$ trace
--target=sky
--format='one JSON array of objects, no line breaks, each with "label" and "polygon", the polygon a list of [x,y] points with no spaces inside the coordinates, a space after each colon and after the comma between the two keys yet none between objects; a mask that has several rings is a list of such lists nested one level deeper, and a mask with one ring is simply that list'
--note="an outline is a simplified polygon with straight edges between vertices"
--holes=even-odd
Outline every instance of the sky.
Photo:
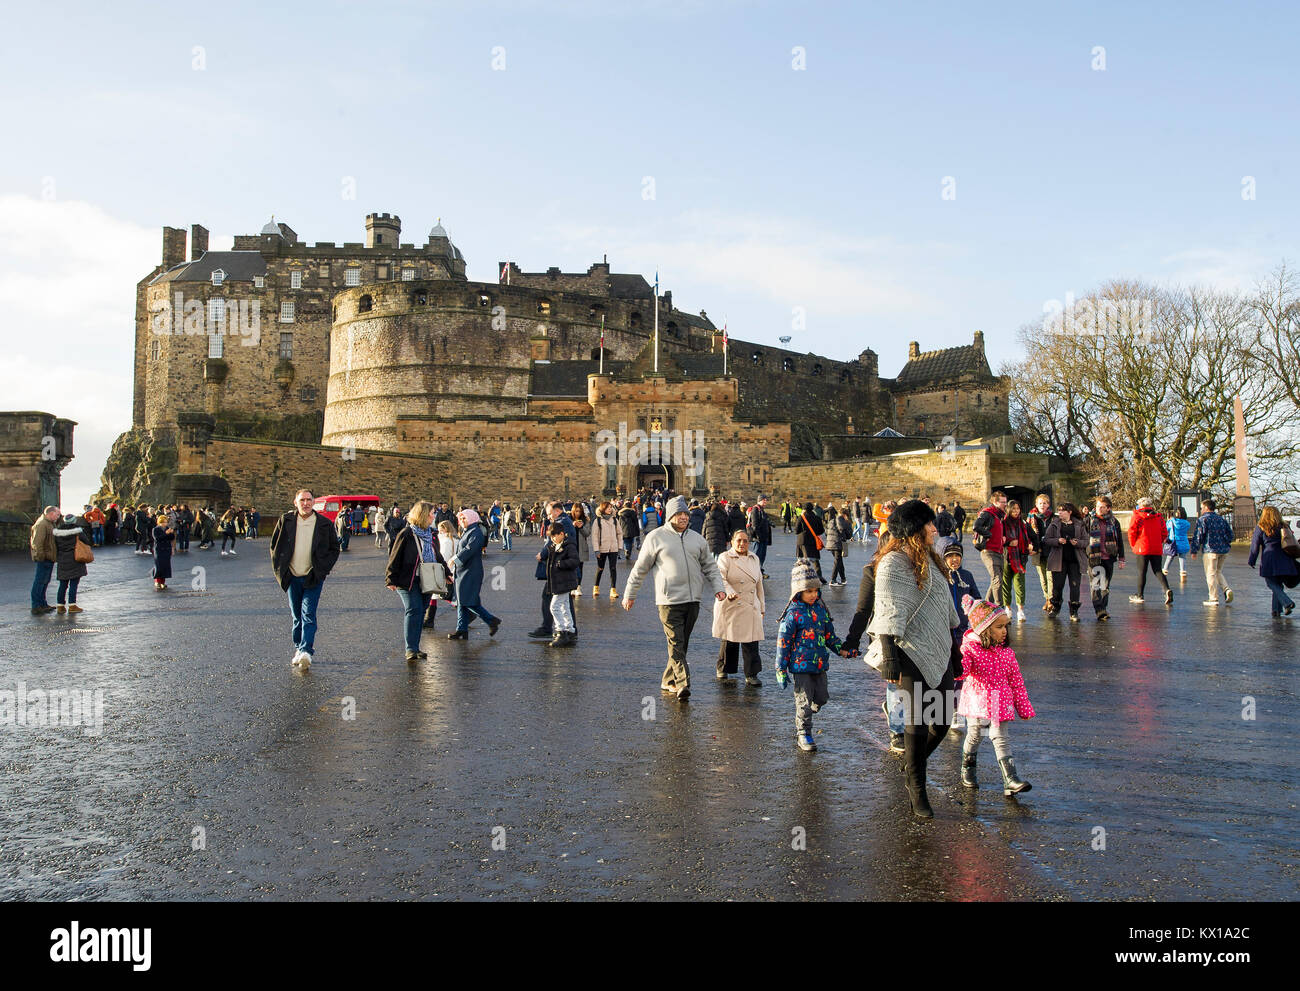
[{"label": "sky", "polygon": [[1249,289],[1281,261],[1299,258],[1300,195],[1285,170],[1299,150],[1294,49],[1300,8],[1283,3],[902,4],[576,0],[357,3],[324,1],[307,5],[31,4],[8,11],[0,58],[7,139],[0,161],[0,409],[39,409],[76,420],[75,459],[63,473],[63,505],[79,508],[95,488],[113,438],[130,427],[134,285],[160,261],[162,226],[206,225],[215,251],[276,216],[306,241],[362,241],[367,212],[400,214],[404,240],[421,243],[439,217],[467,259],[469,279],[495,282],[498,262],[513,259],[524,271],[582,271],[606,254],[614,271],[658,275],[680,309],[726,321],[732,336],[847,360],[872,347],[885,377],[898,374],[913,339],[925,350],[968,343],[982,329],[991,365],[1016,357],[1014,332],[1050,305],[1115,277]]}]

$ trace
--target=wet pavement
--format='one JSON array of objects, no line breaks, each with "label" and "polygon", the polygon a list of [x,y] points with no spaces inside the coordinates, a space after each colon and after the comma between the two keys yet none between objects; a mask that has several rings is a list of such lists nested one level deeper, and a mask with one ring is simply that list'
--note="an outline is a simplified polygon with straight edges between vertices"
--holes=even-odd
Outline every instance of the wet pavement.
[{"label": "wet pavement", "polygon": [[[555,651],[525,639],[541,616],[532,537],[490,554],[483,601],[505,621],[495,640],[476,624],[467,643],[446,641],[451,615],[443,613],[418,665],[404,662],[399,599],[382,586],[384,556],[368,541],[354,541],[322,594],[316,664],[304,675],[291,670],[288,607],[270,573],[266,541],[241,543],[236,559],[200,551],[176,558],[172,592],[153,592],[148,561],[125,548],[101,548],[81,591],[82,615],[29,615],[30,562],[18,555],[0,557],[0,690],[103,689],[103,731],[95,736],[67,727],[0,725],[0,899],[1038,899],[1282,900],[1299,896],[1300,618],[1271,620],[1266,588],[1235,550],[1225,571],[1238,596],[1233,606],[1206,609],[1199,561],[1172,605],[1128,603],[1136,576],[1119,573],[1109,626],[1045,620],[1035,586],[1014,643],[1038,717],[1011,730],[1018,769],[1035,787],[1017,800],[1003,799],[990,744],[982,745],[978,793],[960,787],[958,743],[945,741],[929,769],[934,822],[913,821],[881,712],[882,682],[859,660],[835,659],[829,676],[830,704],[815,718],[818,753],[794,747],[793,699],[771,676],[774,641],[763,643],[764,688],[714,680],[709,606],[705,606],[691,646],[693,696],[685,705],[658,693],[665,644],[649,588],[629,615],[607,596],[591,600],[589,561],[574,650]],[[769,556],[769,639],[786,596],[794,538],[780,535]],[[865,552],[852,551],[849,586],[827,594],[840,633],[847,630]]]}]

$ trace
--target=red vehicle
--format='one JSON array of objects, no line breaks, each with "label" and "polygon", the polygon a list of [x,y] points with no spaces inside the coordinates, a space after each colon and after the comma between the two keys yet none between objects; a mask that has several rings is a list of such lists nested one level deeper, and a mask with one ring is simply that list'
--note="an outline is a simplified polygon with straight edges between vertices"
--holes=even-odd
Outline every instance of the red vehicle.
[{"label": "red vehicle", "polygon": [[380,499],[374,495],[357,494],[359,495],[326,495],[315,499],[313,503],[313,509],[331,521],[335,521],[341,508],[346,505],[355,507],[360,506],[364,508],[368,516],[374,512],[380,505]]}]

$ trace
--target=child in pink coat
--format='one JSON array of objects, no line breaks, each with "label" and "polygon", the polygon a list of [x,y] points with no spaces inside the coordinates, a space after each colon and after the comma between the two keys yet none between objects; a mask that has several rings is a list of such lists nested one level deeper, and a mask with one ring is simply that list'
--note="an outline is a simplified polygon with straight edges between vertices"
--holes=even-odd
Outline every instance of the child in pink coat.
[{"label": "child in pink coat", "polygon": [[1007,644],[1011,614],[999,604],[966,596],[962,599],[963,610],[969,618],[970,627],[962,639],[961,649],[965,680],[957,711],[967,717],[967,730],[962,759],[962,782],[965,787],[977,788],[976,761],[980,737],[981,721],[985,721],[1002,774],[1005,795],[1009,796],[1032,789],[1030,783],[1020,780],[1011,756],[1007,734],[1009,723],[1017,717],[1028,719],[1035,715],[1014,652]]}]

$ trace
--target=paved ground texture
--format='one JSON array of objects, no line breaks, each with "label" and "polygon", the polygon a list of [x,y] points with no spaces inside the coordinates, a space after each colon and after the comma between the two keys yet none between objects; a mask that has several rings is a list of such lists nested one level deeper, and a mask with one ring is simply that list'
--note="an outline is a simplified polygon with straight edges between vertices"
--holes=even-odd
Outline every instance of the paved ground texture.
[{"label": "paved ground texture", "polygon": [[[818,753],[795,749],[792,698],[771,676],[774,643],[764,643],[764,688],[715,682],[707,605],[691,650],[694,696],[684,705],[658,693],[665,644],[649,592],[629,615],[584,584],[577,649],[553,652],[524,638],[541,615],[530,540],[518,540],[513,554],[491,551],[485,602],[506,620],[495,641],[476,625],[469,643],[447,642],[444,615],[417,666],[403,661],[399,600],[382,586],[383,554],[355,541],[323,591],[317,664],[305,675],[291,670],[287,606],[270,574],[266,542],[241,544],[237,559],[196,552],[176,557],[175,591],[153,592],[146,559],[125,548],[103,548],[82,588],[83,615],[29,615],[30,563],[18,555],[0,559],[0,690],[103,690],[103,731],[9,723],[0,727],[0,899],[861,899],[1295,899],[1300,892],[1297,804],[1299,619],[1270,619],[1266,589],[1235,550],[1227,573],[1238,594],[1232,608],[1206,609],[1199,565],[1172,605],[1127,603],[1135,576],[1120,573],[1110,626],[1044,620],[1036,587],[1014,641],[1038,718],[1012,730],[1017,765],[1034,790],[1016,801],[1003,799],[986,742],[977,794],[959,786],[957,745],[946,741],[930,767],[934,822],[912,821],[897,758],[887,752],[880,679],[859,660],[836,660],[830,674],[831,703],[816,719]],[[787,593],[793,538],[781,535],[770,556],[769,638]],[[849,587],[827,592],[840,632],[846,631],[866,553],[854,548]]]}]

